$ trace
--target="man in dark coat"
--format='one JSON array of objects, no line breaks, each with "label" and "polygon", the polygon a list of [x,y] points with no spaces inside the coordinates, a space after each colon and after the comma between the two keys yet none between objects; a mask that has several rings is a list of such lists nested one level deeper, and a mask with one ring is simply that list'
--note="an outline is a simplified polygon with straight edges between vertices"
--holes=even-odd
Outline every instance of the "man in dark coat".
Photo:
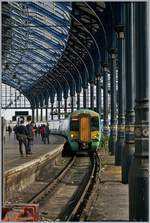
[{"label": "man in dark coat", "polygon": [[25,151],[27,157],[29,153],[28,151],[27,138],[27,133],[28,135],[26,127],[24,126],[24,122],[25,121],[21,120],[20,125],[16,127],[15,131],[17,140],[19,141],[19,149],[21,157],[23,157],[22,145],[23,143],[25,147]]},{"label": "man in dark coat", "polygon": [[32,154],[32,148],[34,135],[33,132],[34,131],[33,126],[34,122],[32,122],[26,125],[27,131],[27,136],[28,146],[29,154]]}]

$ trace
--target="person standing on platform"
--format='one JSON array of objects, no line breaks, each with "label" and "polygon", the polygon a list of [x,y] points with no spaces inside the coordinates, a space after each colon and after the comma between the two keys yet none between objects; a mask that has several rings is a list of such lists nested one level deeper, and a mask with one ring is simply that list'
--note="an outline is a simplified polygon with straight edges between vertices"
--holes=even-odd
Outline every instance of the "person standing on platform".
[{"label": "person standing on platform", "polygon": [[48,145],[49,143],[49,138],[50,132],[48,123],[45,127],[45,138],[44,142],[46,145],[46,140]]},{"label": "person standing on platform", "polygon": [[40,129],[40,131],[41,137],[43,142],[45,143],[45,125],[42,125]]},{"label": "person standing on platform", "polygon": [[29,154],[32,154],[32,148],[34,135],[34,131],[33,126],[34,122],[30,122],[30,123],[26,125],[27,130],[27,134],[28,148]]},{"label": "person standing on platform", "polygon": [[23,157],[22,143],[23,145],[24,143],[25,149],[25,151],[27,157],[29,153],[28,149],[27,140],[27,134],[28,134],[26,126],[24,126],[24,122],[25,121],[21,120],[20,125],[15,128],[16,139],[19,141],[19,149],[21,157]]},{"label": "person standing on platform", "polygon": [[12,131],[12,130],[11,126],[9,125],[8,127],[9,139]]}]

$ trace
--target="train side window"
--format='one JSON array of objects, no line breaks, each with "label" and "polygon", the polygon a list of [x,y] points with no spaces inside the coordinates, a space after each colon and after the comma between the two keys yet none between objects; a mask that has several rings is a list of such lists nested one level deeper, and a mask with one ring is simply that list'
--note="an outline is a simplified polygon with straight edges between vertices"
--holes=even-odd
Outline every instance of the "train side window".
[{"label": "train side window", "polygon": [[94,131],[99,130],[99,121],[98,117],[92,117],[91,120],[91,130]]},{"label": "train side window", "polygon": [[77,119],[71,119],[70,126],[70,131],[79,131],[79,120]]}]

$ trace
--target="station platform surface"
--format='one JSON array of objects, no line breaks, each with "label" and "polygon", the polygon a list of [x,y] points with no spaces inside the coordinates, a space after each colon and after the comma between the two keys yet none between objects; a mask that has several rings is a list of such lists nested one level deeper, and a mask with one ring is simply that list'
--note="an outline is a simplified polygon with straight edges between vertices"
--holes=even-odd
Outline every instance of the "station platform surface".
[{"label": "station platform surface", "polygon": [[93,206],[91,212],[89,216],[88,221],[119,221],[129,221],[129,210],[128,191],[128,184],[122,184],[121,181],[121,167],[119,166],[115,166],[114,163],[115,158],[114,156],[110,156],[106,153],[102,153],[101,155],[102,163],[102,172],[99,186],[96,201]]},{"label": "station platform surface", "polygon": [[30,161],[33,159],[34,159],[38,158],[47,153],[53,150],[60,145],[64,143],[64,141],[65,141],[63,137],[51,135],[49,136],[49,140],[50,144],[44,144],[41,139],[40,135],[35,136],[34,139],[32,153],[32,155],[27,157],[25,156],[25,152],[24,145],[22,146],[24,154],[24,157],[20,157],[19,148],[19,144],[15,137],[13,133],[11,133],[10,138],[8,134],[7,133],[5,137],[4,150],[3,156],[4,158],[4,172],[9,170],[22,164]]}]

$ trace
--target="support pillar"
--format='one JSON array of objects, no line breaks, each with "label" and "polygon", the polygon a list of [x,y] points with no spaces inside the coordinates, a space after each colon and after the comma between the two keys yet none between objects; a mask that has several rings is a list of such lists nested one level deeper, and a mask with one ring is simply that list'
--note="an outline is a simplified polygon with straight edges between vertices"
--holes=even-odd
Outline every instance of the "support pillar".
[{"label": "support pillar", "polygon": [[91,110],[94,110],[94,85],[92,82],[90,85],[90,104]]},{"label": "support pillar", "polygon": [[33,107],[32,110],[32,121],[35,121],[35,112]]},{"label": "support pillar", "polygon": [[111,49],[110,54],[111,52],[111,125],[110,129],[109,146],[109,151],[113,156],[115,153],[115,151],[117,139],[117,122],[116,111],[117,107],[116,106],[117,102],[116,89],[116,49]]},{"label": "support pillar", "polygon": [[107,69],[107,65],[104,65],[103,68],[103,93],[104,109],[104,115],[103,113],[104,117],[104,135],[107,136],[108,136],[109,132],[109,128],[108,115],[108,76]]},{"label": "support pillar", "polygon": [[67,98],[65,98],[64,101],[64,107],[65,119],[67,116]]},{"label": "support pillar", "polygon": [[[115,157],[115,165],[120,166],[121,164],[122,153],[125,145],[125,45],[124,30],[124,26],[122,25],[118,25],[116,28],[118,39],[118,93],[119,97],[118,102],[118,134],[116,146]],[[121,9],[122,23],[124,22],[124,4]]]},{"label": "support pillar", "polygon": [[43,109],[41,108],[40,121],[43,121]]},{"label": "support pillar", "polygon": [[48,120],[48,109],[46,105],[45,111],[46,119],[46,123]]},{"label": "support pillar", "polygon": [[74,110],[74,96],[71,96],[71,112],[75,111]]},{"label": "support pillar", "polygon": [[87,93],[87,89],[85,88],[83,88],[83,108],[86,109],[87,107],[86,101]]},{"label": "support pillar", "polygon": [[100,76],[98,76],[96,80],[96,107],[97,113],[101,114],[101,91],[100,80]]},{"label": "support pillar", "polygon": [[51,120],[53,120],[53,103],[51,103]]},{"label": "support pillar", "polygon": [[133,155],[135,151],[134,129],[135,117],[134,106],[135,92],[135,88],[134,84],[135,82],[135,59],[134,50],[133,50],[135,46],[134,43],[134,32],[133,21],[134,23],[133,16],[133,3],[128,3],[130,4],[126,4],[126,118],[125,139],[125,145],[122,156],[122,183],[128,183],[128,175],[130,166],[133,159]]},{"label": "support pillar", "polygon": [[149,11],[148,2],[137,2],[133,4],[134,8],[135,36],[134,40],[135,42],[135,73],[136,75],[135,79],[136,83],[136,98],[135,103],[136,101],[135,110],[135,150],[133,162],[132,162],[129,174],[129,221],[149,221],[149,191],[148,193],[149,185],[149,150],[148,152],[149,144],[149,94],[148,90],[149,84],[149,46],[148,42],[149,38],[148,39],[149,27]]},{"label": "support pillar", "polygon": [[80,92],[77,92],[77,108],[79,111],[80,107]]},{"label": "support pillar", "polygon": [[58,101],[58,119],[60,119],[60,101]]},{"label": "support pillar", "polygon": [[38,123],[38,108],[36,108],[36,120]]}]

